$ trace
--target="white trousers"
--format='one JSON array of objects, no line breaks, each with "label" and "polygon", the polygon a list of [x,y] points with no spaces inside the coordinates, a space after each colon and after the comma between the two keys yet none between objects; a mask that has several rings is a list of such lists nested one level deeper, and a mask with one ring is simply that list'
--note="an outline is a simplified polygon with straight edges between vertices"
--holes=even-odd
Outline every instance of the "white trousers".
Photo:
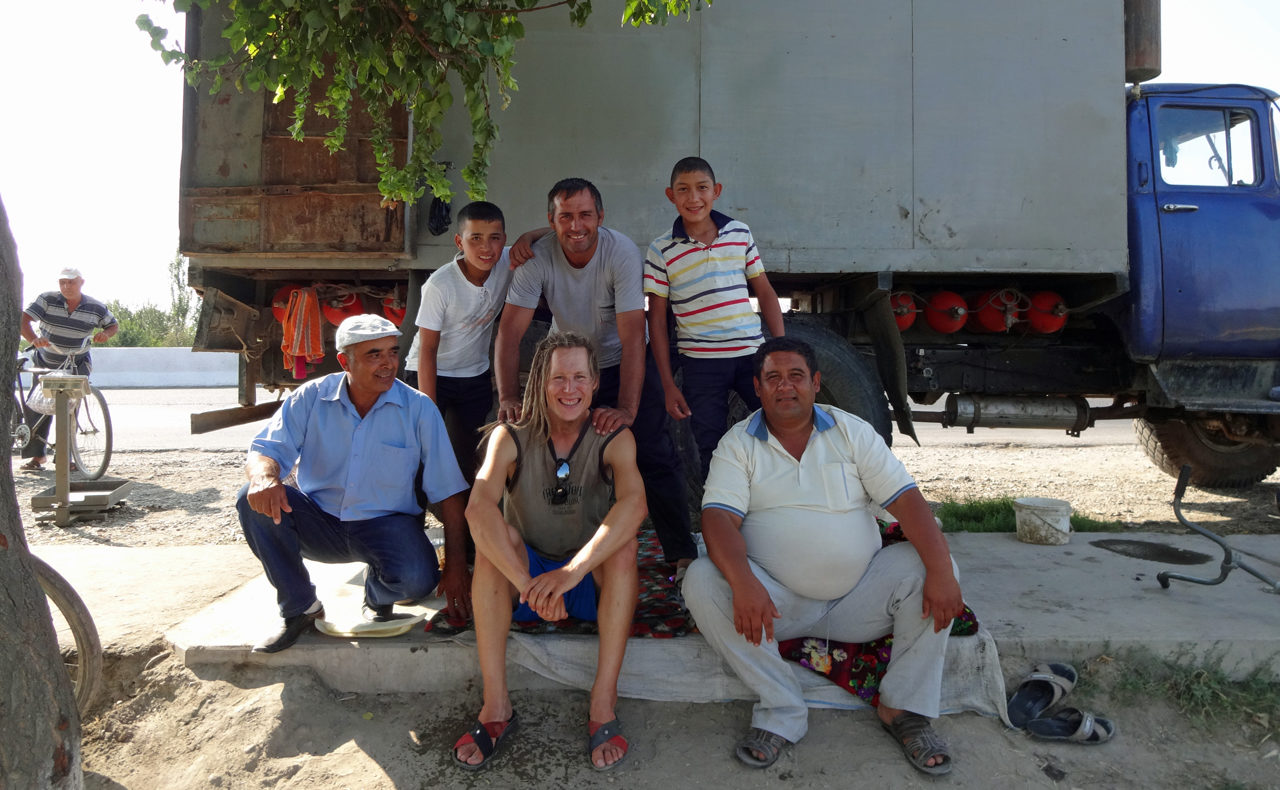
[{"label": "white trousers", "polygon": [[[782,617],[774,621],[774,640],[814,637],[861,644],[893,633],[892,655],[879,689],[881,704],[931,717],[938,717],[944,658],[950,627],[935,633],[932,618],[921,617],[925,569],[915,549],[907,541],[886,547],[877,552],[858,584],[841,599],[819,600],[795,594],[750,560],[751,571],[764,586]],[[741,680],[761,697],[753,710],[752,725],[796,742],[807,733],[807,707],[790,663],[780,656],[776,642],[753,645],[734,630],[732,589],[712,560],[703,557],[690,565],[682,587],[685,601],[701,633]]]}]

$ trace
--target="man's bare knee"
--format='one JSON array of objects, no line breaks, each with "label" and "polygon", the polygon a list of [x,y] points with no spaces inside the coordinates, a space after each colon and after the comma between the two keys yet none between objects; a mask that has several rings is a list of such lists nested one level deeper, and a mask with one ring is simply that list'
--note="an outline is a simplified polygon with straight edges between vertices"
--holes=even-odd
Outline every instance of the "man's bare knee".
[{"label": "man's bare knee", "polygon": [[598,583],[603,583],[604,579],[616,575],[638,575],[638,542],[630,541],[612,554],[598,567],[596,577]]}]

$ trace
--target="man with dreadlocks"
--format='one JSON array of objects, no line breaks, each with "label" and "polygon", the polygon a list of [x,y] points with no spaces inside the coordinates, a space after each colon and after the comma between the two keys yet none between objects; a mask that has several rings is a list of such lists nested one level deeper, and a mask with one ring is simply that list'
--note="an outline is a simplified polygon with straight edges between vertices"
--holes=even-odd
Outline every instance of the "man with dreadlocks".
[{"label": "man with dreadlocks", "polygon": [[492,426],[487,451],[470,496],[466,514],[476,546],[472,603],[483,688],[483,704],[475,726],[453,745],[454,761],[470,771],[486,766],[499,745],[520,723],[506,686],[506,643],[515,598],[522,603],[516,619],[557,621],[570,616],[599,622],[599,655],[588,715],[589,762],[597,770],[613,769],[626,756],[629,745],[616,718],[617,684],[638,595],[637,531],[647,512],[644,488],[636,463],[636,442],[625,426],[603,436],[592,429],[591,399],[599,385],[599,367],[590,340],[576,333],[553,332],[537,346],[518,422]]}]

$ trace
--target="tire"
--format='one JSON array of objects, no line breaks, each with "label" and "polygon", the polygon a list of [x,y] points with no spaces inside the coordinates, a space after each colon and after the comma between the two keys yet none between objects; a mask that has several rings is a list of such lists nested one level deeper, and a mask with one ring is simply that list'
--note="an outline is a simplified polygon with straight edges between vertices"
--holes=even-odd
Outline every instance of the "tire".
[{"label": "tire", "polygon": [[1269,446],[1230,441],[1202,427],[1198,423],[1175,420],[1155,422],[1138,418],[1134,423],[1135,433],[1146,454],[1158,468],[1176,479],[1183,465],[1190,465],[1192,470],[1190,483],[1198,487],[1213,488],[1244,488],[1255,484],[1275,472],[1280,464],[1280,450]]},{"label": "tire", "polygon": [[30,439],[31,433],[30,427],[25,424],[24,419],[23,402],[16,392],[12,400],[10,422],[12,450],[18,453],[26,446]]},{"label": "tire", "polygon": [[892,441],[892,428],[888,403],[872,360],[857,351],[835,332],[813,323],[791,320],[785,326],[787,337],[804,341],[814,348],[821,376],[821,387],[817,397],[818,402],[829,404],[860,417],[872,426],[891,447]]},{"label": "tire", "polygon": [[90,613],[82,600],[68,582],[42,560],[32,555],[31,559],[39,582],[50,603],[50,614],[59,642],[59,649],[72,681],[77,708],[82,719],[89,711],[101,685],[103,673],[103,654],[99,636]]},{"label": "tire", "polygon": [[74,434],[72,438],[72,455],[82,475],[89,480],[99,479],[106,471],[111,459],[113,435],[111,421],[106,401],[100,390],[91,386],[89,395],[82,399],[75,411]]}]

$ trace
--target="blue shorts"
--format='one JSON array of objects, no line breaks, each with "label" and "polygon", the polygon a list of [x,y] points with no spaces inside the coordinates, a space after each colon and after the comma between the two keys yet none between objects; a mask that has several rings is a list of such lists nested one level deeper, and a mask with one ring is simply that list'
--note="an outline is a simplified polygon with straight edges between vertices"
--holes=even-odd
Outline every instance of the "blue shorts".
[{"label": "blue shorts", "polygon": [[[597,594],[593,575],[589,573],[580,583],[564,595],[566,608],[569,616],[586,621],[596,621],[598,617],[597,612]],[[531,548],[526,546],[529,563],[529,574],[534,577],[563,567],[569,560],[556,561],[548,559],[538,554]],[[543,619],[526,603],[521,603],[512,615],[515,622],[534,622]]]}]

